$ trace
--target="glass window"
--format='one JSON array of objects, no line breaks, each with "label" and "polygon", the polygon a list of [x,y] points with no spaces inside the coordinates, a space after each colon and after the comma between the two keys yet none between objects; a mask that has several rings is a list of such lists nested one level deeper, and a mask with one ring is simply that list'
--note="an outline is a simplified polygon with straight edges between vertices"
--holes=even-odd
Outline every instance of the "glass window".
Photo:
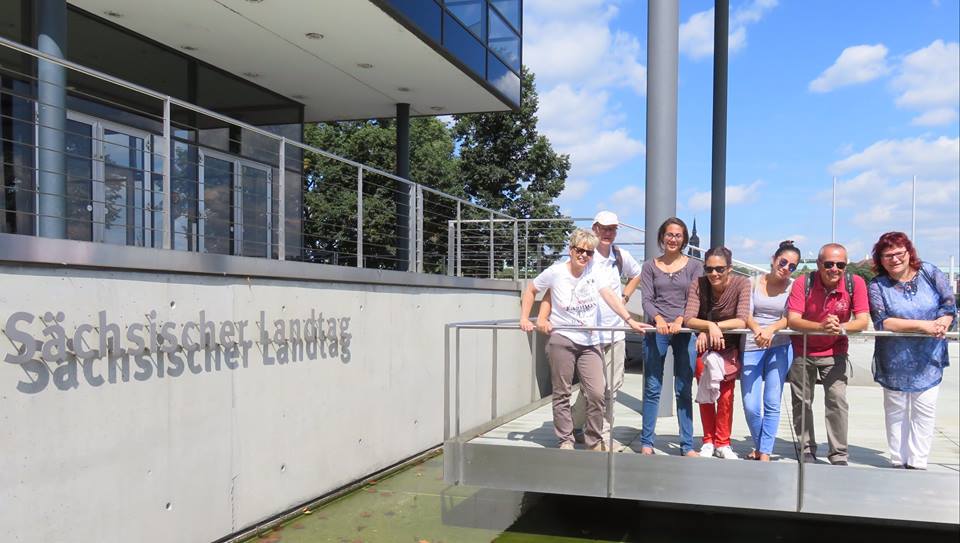
[{"label": "glass window", "polygon": [[7,76],[0,75],[0,190],[0,211],[3,211],[3,219],[0,223],[0,232],[32,235],[35,231],[35,217],[36,181],[34,165],[35,150],[34,143],[35,126],[33,121],[34,117],[34,102],[14,95],[28,96],[32,93],[29,82],[15,80]]},{"label": "glass window", "polygon": [[271,197],[269,169],[247,165],[241,165],[241,204],[242,222],[241,235],[243,256],[266,257],[269,253],[270,203]]},{"label": "glass window", "polygon": [[387,0],[389,4],[399,11],[425,33],[438,43],[441,41],[441,18],[442,10],[438,4],[433,0]]},{"label": "glass window", "polygon": [[516,71],[520,71],[520,38],[495,11],[491,9],[489,21],[489,48],[499,56],[505,63]]},{"label": "glass window", "polygon": [[234,163],[231,161],[205,155],[203,162],[203,195],[201,223],[202,241],[201,251],[216,254],[232,254],[232,214]]},{"label": "glass window", "polygon": [[105,128],[103,136],[104,178],[104,204],[105,208],[103,242],[144,246],[143,228],[145,158],[144,139]]},{"label": "glass window", "polygon": [[172,238],[174,249],[191,251],[196,250],[197,245],[198,183],[198,151],[196,146],[182,142],[175,142],[172,160],[172,168],[171,185],[172,189],[171,200]]},{"label": "glass window", "polygon": [[483,0],[446,0],[446,8],[472,32],[483,41],[484,33]]},{"label": "glass window", "polygon": [[68,120],[65,141],[67,157],[67,177],[66,190],[67,194],[66,211],[67,222],[66,227],[68,239],[93,241],[93,203],[92,199],[93,171],[93,154],[94,126],[73,120]]},{"label": "glass window", "polygon": [[455,56],[469,68],[482,77],[485,73],[485,61],[484,57],[485,49],[481,43],[463,26],[449,14],[444,14],[444,30],[443,45]]},{"label": "glass window", "polygon": [[514,72],[510,70],[498,59],[492,54],[488,52],[488,58],[489,74],[488,81],[492,84],[511,101],[514,106],[519,106],[521,98],[521,84],[520,79]]},{"label": "glass window", "polygon": [[521,0],[489,0],[490,4],[494,6],[499,12],[517,31],[521,31],[521,26],[522,4]]}]

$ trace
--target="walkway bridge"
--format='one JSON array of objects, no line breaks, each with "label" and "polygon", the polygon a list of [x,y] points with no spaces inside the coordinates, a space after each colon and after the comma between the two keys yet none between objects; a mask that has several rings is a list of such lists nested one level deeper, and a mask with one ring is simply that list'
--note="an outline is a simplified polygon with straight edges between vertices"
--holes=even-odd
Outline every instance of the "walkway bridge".
[{"label": "walkway bridge", "polygon": [[[0,531],[25,541],[213,541],[250,529],[446,441],[449,479],[483,486],[691,503],[844,514],[898,481],[906,497],[920,487],[927,508],[901,506],[890,518],[956,523],[956,449],[945,463],[954,473],[851,470],[842,474],[827,466],[798,466],[787,459],[765,466],[744,462],[718,465],[666,456],[611,455],[550,449],[544,408],[549,393],[540,339],[525,336],[504,321],[447,326],[469,314],[488,319],[515,317],[522,282],[556,259],[576,219],[522,220],[309,145],[282,127],[260,127],[1,38],[0,132],[5,198],[0,201],[0,464]],[[631,379],[618,407],[618,440],[631,442],[631,407],[639,396]],[[758,494],[736,493],[736,503],[693,490],[706,480],[713,489],[737,481]],[[65,82],[37,80],[37,63],[58,64],[66,73]],[[829,487],[855,493],[858,499],[841,503],[817,490]],[[37,88],[55,86],[66,103],[47,102]],[[622,241],[639,245],[640,230],[624,226]],[[954,445],[959,441],[955,419],[943,429]],[[956,382],[942,400],[956,402]],[[64,122],[47,125],[52,111]]]},{"label": "walkway bridge", "polygon": [[[789,393],[785,392],[779,431],[772,463],[679,457],[678,430],[675,417],[659,418],[655,456],[640,455],[639,430],[641,426],[642,376],[629,370],[615,406],[612,438],[628,446],[624,452],[556,449],[542,337],[537,332],[530,336],[528,357],[495,356],[481,367],[463,367],[459,345],[463,336],[490,337],[494,354],[504,337],[521,334],[516,321],[454,323],[448,326],[445,478],[449,483],[503,489],[629,499],[689,506],[703,506],[916,523],[960,525],[960,380],[953,368],[946,371],[941,389],[930,465],[927,471],[891,469],[887,457],[882,408],[882,390],[872,382],[869,366],[872,355],[872,338],[893,334],[874,331],[851,334],[851,359],[854,369],[847,395],[850,405],[850,467],[798,462],[796,437],[792,428]],[[508,384],[513,379],[532,377],[529,404],[504,414],[498,407],[498,389]],[[733,446],[742,456],[753,447],[739,405],[735,405]],[[486,420],[467,419],[460,413],[463,405],[487,404],[491,410]],[[822,393],[815,394],[815,432],[824,451]],[[954,369],[958,358],[957,332],[953,332],[949,348]],[[695,408],[695,437],[699,432],[699,412]],[[660,402],[670,402],[672,395],[664,393]]]}]

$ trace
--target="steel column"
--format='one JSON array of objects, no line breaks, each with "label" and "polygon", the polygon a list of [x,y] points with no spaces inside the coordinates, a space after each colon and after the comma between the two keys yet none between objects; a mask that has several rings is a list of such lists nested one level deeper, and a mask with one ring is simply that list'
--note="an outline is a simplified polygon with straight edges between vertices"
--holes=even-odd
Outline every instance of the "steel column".
[{"label": "steel column", "polygon": [[173,248],[172,239],[172,179],[171,174],[172,162],[171,158],[173,150],[172,134],[171,127],[171,103],[169,98],[165,98],[163,108],[163,139],[164,143],[163,164],[163,175],[162,214],[162,248],[169,249]]},{"label": "steel column", "polygon": [[490,225],[489,244],[490,242],[489,251],[489,278],[493,279],[495,276],[495,268],[494,263],[495,255],[494,246],[495,240],[494,229],[495,225],[493,212],[490,215]]},{"label": "steel column", "polygon": [[513,280],[515,281],[519,279],[519,258],[518,235],[518,221],[514,219],[513,226]]},{"label": "steel column", "polygon": [[711,248],[724,245],[725,222],[726,158],[728,63],[729,0],[715,0],[714,46],[713,111],[712,174],[711,189]]},{"label": "steel column", "polygon": [[[67,190],[66,183],[66,141],[67,107],[66,101],[67,69],[55,63],[37,59],[37,112],[36,116],[37,136],[37,232],[40,236],[61,239],[66,239]],[[36,0],[37,47],[41,51],[55,57],[62,58],[66,57],[67,35],[67,9],[65,0]]]},{"label": "steel column", "polygon": [[654,248],[658,246],[656,235],[660,224],[666,219],[676,214],[677,127],[678,43],[679,21],[679,1],[648,1],[648,74],[646,111],[647,119],[646,185],[645,192],[645,249],[644,259],[648,260],[657,256]]}]

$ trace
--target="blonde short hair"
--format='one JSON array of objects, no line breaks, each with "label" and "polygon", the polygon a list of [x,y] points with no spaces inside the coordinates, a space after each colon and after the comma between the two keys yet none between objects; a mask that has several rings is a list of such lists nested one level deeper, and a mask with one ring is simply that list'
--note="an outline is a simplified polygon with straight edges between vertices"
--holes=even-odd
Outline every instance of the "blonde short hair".
[{"label": "blonde short hair", "polygon": [[589,249],[595,249],[599,243],[599,238],[591,231],[580,228],[578,228],[570,235],[570,247],[579,247],[584,246]]}]

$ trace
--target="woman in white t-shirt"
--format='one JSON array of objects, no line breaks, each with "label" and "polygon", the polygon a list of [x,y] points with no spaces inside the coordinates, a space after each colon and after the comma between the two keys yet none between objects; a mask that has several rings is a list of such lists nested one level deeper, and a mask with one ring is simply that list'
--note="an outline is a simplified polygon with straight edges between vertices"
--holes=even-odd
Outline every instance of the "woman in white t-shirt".
[{"label": "woman in white t-shirt", "polygon": [[529,318],[536,293],[550,288],[552,295],[552,307],[549,321],[554,328],[547,345],[553,392],[552,402],[555,430],[560,449],[574,449],[573,424],[570,406],[570,399],[573,374],[577,371],[587,403],[584,439],[586,447],[592,450],[604,450],[601,434],[603,424],[605,379],[600,349],[601,337],[597,331],[571,329],[570,327],[596,326],[600,297],[634,330],[639,331],[648,326],[633,320],[621,301],[608,286],[611,282],[587,270],[599,241],[595,234],[587,230],[576,229],[571,236],[569,247],[570,259],[550,266],[529,283],[522,296],[521,304],[520,329],[531,333],[535,327]]}]

